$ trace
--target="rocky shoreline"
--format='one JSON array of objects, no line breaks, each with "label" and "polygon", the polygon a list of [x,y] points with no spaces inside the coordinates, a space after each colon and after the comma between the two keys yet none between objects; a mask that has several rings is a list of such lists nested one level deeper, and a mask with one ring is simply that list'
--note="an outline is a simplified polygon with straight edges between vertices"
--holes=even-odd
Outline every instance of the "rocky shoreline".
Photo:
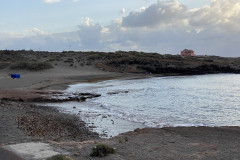
[{"label": "rocky shoreline", "polygon": [[90,157],[91,150],[96,144],[101,143],[109,145],[116,148],[116,153],[103,158],[108,160],[131,159],[136,159],[141,160],[148,159],[152,160],[157,159],[207,159],[211,160],[226,159],[239,159],[240,143],[240,127],[198,127],[154,128],[137,129],[133,131],[121,134],[115,137],[108,139],[99,138],[98,134],[91,131],[80,118],[70,114],[62,113],[57,109],[53,107],[48,107],[34,104],[30,102],[25,102],[5,100],[0,100],[0,115],[1,119],[0,126],[0,146],[4,146],[9,144],[13,144],[27,142],[46,142],[52,145],[63,149],[68,152],[70,157],[77,160],[81,159],[98,159],[96,158]]},{"label": "rocky shoreline", "polygon": [[72,115],[64,113],[59,112],[56,108],[37,105],[29,103],[21,102],[17,102],[7,101],[1,100],[1,114],[1,128],[0,139],[1,145],[5,145],[11,143],[16,143],[43,140],[65,141],[72,140],[83,141],[91,139],[98,139],[98,134],[92,132],[86,127],[84,122],[79,119],[79,117]]},{"label": "rocky shoreline", "polygon": [[66,93],[62,91],[56,90],[49,90],[51,91],[44,90],[46,91],[40,90],[23,90],[25,91],[19,90],[0,90],[0,99],[4,101],[24,102],[59,102],[76,101],[81,102],[87,100],[85,99],[89,99],[98,97],[102,96],[100,94],[88,93]]},{"label": "rocky shoreline", "polygon": [[[60,53],[50,52],[18,51],[0,51],[0,146],[5,146],[9,144],[16,144],[26,142],[45,142],[61,148],[69,152],[69,156],[75,160],[80,160],[99,159],[90,156],[92,148],[99,143],[107,144],[117,149],[116,153],[103,158],[107,160],[146,160],[167,159],[165,160],[180,159],[202,159],[206,160],[231,159],[240,159],[240,127],[188,127],[166,128],[152,128],[136,129],[135,131],[124,133],[109,139],[100,139],[98,134],[91,131],[82,120],[74,115],[62,113],[58,109],[34,104],[36,102],[56,102],[77,101],[81,102],[89,98],[100,96],[92,93],[82,93],[78,94],[62,93],[68,84],[83,82],[92,82],[103,80],[118,78],[142,78],[154,76],[184,75],[195,74],[218,73],[240,73],[240,58],[225,58],[213,56],[206,56],[184,57],[176,55],[161,55],[152,53],[132,52],[125,52],[121,51],[113,53],[91,52],[64,52]],[[12,79],[7,75],[10,73],[17,73],[21,74],[21,79]],[[48,69],[44,68],[47,63],[53,67]]]}]

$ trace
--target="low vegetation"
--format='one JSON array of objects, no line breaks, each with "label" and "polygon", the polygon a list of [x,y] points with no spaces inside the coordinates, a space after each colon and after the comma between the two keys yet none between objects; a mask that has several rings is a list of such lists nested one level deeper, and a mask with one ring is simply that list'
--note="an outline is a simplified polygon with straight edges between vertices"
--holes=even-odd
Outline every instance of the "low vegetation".
[{"label": "low vegetation", "polygon": [[101,54],[93,54],[91,55],[86,59],[90,61],[93,60],[93,61],[96,60],[102,59],[104,56]]},{"label": "low vegetation", "polygon": [[10,69],[19,69],[26,70],[35,71],[47,69],[53,68],[52,65],[47,62],[19,62],[12,64],[10,67]]},{"label": "low vegetation", "polygon": [[97,144],[92,150],[91,156],[96,157],[103,157],[108,155],[109,154],[114,154],[115,152],[114,148],[111,147],[105,144]]},{"label": "low vegetation", "polygon": [[196,55],[198,56],[186,56],[166,54],[153,53],[149,53],[134,51],[123,51],[109,52],[85,51],[87,52],[79,51],[73,51],[53,52],[25,50],[14,51],[8,50],[0,50],[0,69],[10,66],[11,69],[22,69],[26,70],[35,71],[52,68],[52,65],[55,66],[65,65],[76,68],[84,66],[94,65],[102,70],[106,71],[126,73],[138,73],[143,74],[147,73],[158,74],[183,75],[208,74],[219,73],[240,73],[240,58],[230,58],[214,56]]},{"label": "low vegetation", "polygon": [[9,65],[9,63],[5,62],[0,62],[0,69],[3,69],[8,67]]},{"label": "low vegetation", "polygon": [[69,157],[64,155],[56,155],[54,156],[53,156],[47,159],[48,160],[73,160]]}]

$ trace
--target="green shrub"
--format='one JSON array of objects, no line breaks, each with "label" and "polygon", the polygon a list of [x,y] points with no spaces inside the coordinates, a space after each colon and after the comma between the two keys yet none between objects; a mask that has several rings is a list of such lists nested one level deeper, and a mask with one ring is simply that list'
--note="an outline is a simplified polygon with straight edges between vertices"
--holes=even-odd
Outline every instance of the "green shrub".
[{"label": "green shrub", "polygon": [[109,154],[114,154],[115,152],[115,150],[111,147],[105,144],[97,144],[92,150],[91,156],[98,157],[103,157]]},{"label": "green shrub", "polygon": [[104,57],[100,54],[96,54],[98,53],[91,55],[86,59],[89,60],[98,60]]},{"label": "green shrub", "polygon": [[27,68],[27,64],[29,63],[25,62],[17,62],[19,63],[12,64],[10,67],[10,69],[26,69]]},{"label": "green shrub", "polygon": [[47,159],[48,160],[73,160],[71,158],[64,155],[56,155],[54,156],[53,156]]},{"label": "green shrub", "polygon": [[53,68],[52,65],[47,62],[17,62],[19,63],[12,64],[10,67],[10,69],[23,69],[32,71],[36,71],[41,70]]}]

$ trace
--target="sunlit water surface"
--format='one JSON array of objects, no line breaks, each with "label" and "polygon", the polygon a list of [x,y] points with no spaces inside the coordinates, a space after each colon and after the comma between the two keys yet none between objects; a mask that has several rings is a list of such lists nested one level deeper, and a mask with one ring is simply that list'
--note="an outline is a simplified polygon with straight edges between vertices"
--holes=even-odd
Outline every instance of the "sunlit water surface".
[{"label": "sunlit water surface", "polygon": [[141,79],[129,80],[114,80],[95,83],[71,85],[67,90],[67,92],[88,92],[101,94],[102,96],[97,98],[91,99],[84,103],[85,109],[101,113],[110,114],[115,117],[134,122],[139,122],[148,127],[179,126],[240,126],[240,75],[234,74],[217,74],[213,75],[188,76],[178,77],[162,77]]}]

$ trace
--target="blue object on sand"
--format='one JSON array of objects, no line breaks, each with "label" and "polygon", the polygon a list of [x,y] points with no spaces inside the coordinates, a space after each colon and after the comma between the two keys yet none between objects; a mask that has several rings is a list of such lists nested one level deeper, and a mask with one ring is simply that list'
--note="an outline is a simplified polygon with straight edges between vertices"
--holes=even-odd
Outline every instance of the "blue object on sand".
[{"label": "blue object on sand", "polygon": [[20,78],[20,74],[10,74],[12,79],[19,78]]}]

